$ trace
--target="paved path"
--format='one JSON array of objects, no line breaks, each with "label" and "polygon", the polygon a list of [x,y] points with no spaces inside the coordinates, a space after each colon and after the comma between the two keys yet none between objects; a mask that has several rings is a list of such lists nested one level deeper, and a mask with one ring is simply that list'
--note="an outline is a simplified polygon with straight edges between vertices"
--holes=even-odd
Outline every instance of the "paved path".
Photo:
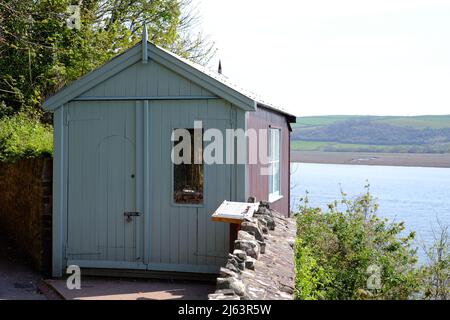
[{"label": "paved path", "polygon": [[71,300],[73,299],[78,300],[164,300],[179,299],[202,300],[207,299],[208,294],[214,292],[215,288],[215,284],[181,281],[169,281],[159,280],[139,279],[137,280],[131,279],[81,277],[81,290],[71,290],[67,289],[66,280],[46,280],[46,283],[61,295],[64,299]]},{"label": "paved path", "polygon": [[[131,279],[82,277],[81,290],[68,290],[66,286],[66,280],[45,280],[48,286],[41,286],[50,299],[58,298],[84,300],[141,300],[194,299],[207,299],[208,294],[214,292],[215,283],[206,283],[182,281],[172,281],[141,279],[137,280]],[[25,257],[10,243],[3,238],[0,233],[0,300],[47,300],[46,296],[38,292],[37,287],[42,281],[40,274],[33,270]]]},{"label": "paved path", "polygon": [[46,300],[45,296],[37,291],[37,286],[41,279],[40,275],[33,270],[25,258],[16,250],[12,244],[7,241],[0,235],[0,300]]}]

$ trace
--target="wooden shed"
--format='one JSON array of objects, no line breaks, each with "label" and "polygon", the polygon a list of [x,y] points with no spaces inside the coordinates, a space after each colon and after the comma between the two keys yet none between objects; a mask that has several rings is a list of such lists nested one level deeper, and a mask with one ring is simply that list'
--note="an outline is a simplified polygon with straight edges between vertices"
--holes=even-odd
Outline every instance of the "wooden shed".
[{"label": "wooden shed", "polygon": [[[187,61],[147,41],[145,33],[142,42],[90,73],[69,85],[45,101],[44,108],[54,113],[53,258],[53,276],[60,277],[69,264],[96,270],[128,270],[199,273],[216,273],[226,259],[229,243],[228,225],[211,221],[211,214],[224,200],[245,201],[250,196],[273,202],[273,207],[284,214],[289,215],[289,148],[290,122],[295,122],[295,117],[258,99],[233,85],[223,76]],[[181,128],[192,129],[195,121],[202,120],[204,129],[215,128],[221,131],[232,128],[268,128],[273,156],[270,163],[274,176],[260,175],[258,164],[200,164],[187,167],[174,165],[171,159],[173,129]]]}]

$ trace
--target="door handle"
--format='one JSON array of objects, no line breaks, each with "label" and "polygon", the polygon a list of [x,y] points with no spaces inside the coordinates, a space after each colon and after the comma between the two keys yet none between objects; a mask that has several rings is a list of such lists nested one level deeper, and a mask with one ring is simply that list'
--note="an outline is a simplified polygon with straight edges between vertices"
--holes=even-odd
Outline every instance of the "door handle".
[{"label": "door handle", "polygon": [[124,212],[124,216],[126,217],[126,221],[129,222],[133,221],[132,220],[132,217],[136,217],[140,216],[140,212]]}]

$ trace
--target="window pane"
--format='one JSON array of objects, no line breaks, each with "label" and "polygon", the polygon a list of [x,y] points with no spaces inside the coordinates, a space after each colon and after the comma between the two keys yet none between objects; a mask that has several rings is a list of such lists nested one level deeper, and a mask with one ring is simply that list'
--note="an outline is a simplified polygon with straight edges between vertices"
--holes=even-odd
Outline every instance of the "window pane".
[{"label": "window pane", "polygon": [[273,193],[273,165],[271,162],[269,165],[269,194]]},{"label": "window pane", "polygon": [[275,131],[274,129],[274,135],[273,133],[274,139],[273,143],[274,145],[274,150],[273,159],[275,160],[279,160],[280,158],[280,130],[276,129]]},{"label": "window pane", "polygon": [[274,173],[273,178],[274,182],[273,191],[272,193],[276,194],[280,194],[280,163],[278,162],[276,162],[273,164],[274,168]]},{"label": "window pane", "polygon": [[272,137],[273,137],[272,133],[272,129],[269,129],[268,134],[268,151],[269,161],[272,161],[273,145],[272,140],[273,142]]},{"label": "window pane", "polygon": [[270,129],[269,132],[269,140],[270,150],[270,154],[269,152],[270,158],[269,156],[270,161],[273,161],[274,153],[273,135],[273,129]]},{"label": "window pane", "polygon": [[[194,137],[194,129],[187,129],[190,134],[191,152],[190,163],[174,164],[174,202],[180,204],[203,204],[204,169],[201,156],[196,159],[201,160],[201,164],[195,164],[195,155],[203,155],[203,141],[197,144],[197,150],[195,150]],[[182,139],[174,144],[182,143]]]},{"label": "window pane", "polygon": [[269,177],[269,195],[280,195],[280,156],[281,151],[280,140],[280,135],[281,129],[269,129],[270,160],[270,165],[269,169],[271,174]]}]

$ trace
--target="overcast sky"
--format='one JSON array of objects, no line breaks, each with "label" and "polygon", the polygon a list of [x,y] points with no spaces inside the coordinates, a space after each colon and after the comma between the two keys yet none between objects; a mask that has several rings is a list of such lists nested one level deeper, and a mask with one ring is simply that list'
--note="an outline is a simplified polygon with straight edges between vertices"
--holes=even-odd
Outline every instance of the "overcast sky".
[{"label": "overcast sky", "polygon": [[194,0],[202,18],[201,29],[214,40],[219,51],[211,64],[216,69],[219,57],[222,61],[223,73],[235,82],[261,95],[271,102],[282,106],[297,115],[355,114],[374,115],[399,115],[450,114],[450,0],[229,0]]}]

